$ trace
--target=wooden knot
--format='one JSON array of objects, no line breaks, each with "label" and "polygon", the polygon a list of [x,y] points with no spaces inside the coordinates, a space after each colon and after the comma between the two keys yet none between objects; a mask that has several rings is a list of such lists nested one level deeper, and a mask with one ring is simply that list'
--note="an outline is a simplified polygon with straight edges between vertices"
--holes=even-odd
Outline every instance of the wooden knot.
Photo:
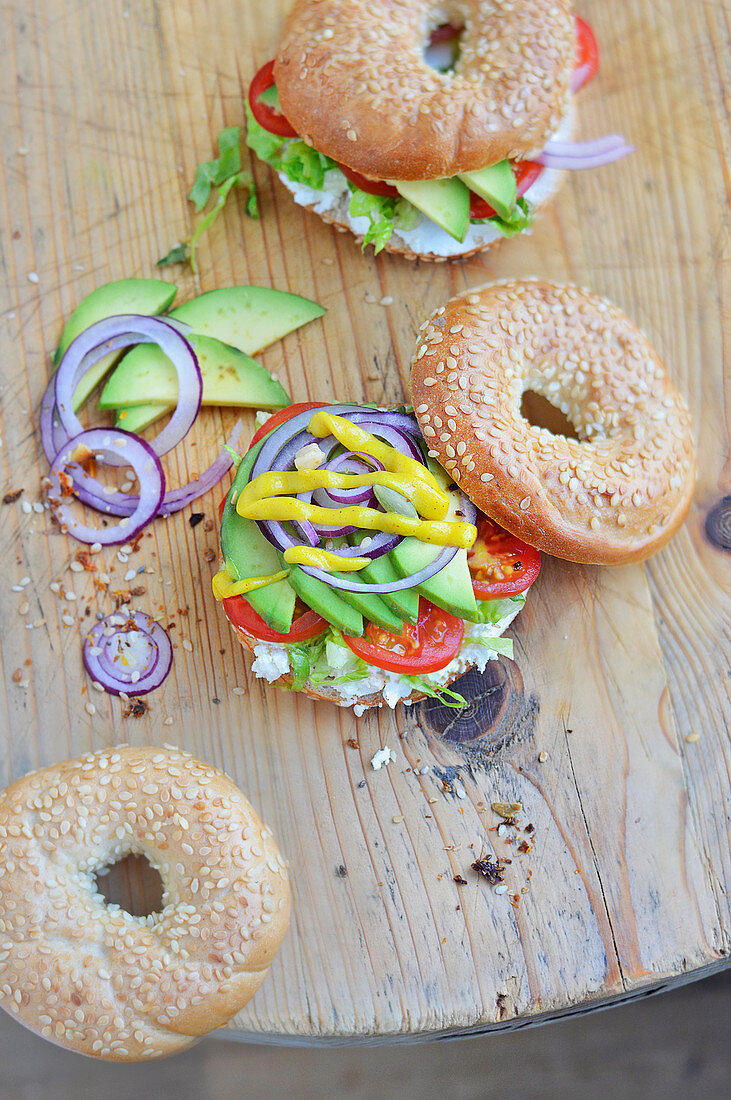
[{"label": "wooden knot", "polygon": [[462,744],[484,739],[492,743],[503,743],[510,738],[516,713],[522,709],[523,680],[517,667],[512,661],[490,660],[483,673],[473,668],[452,684],[451,688],[468,699],[468,706],[460,709],[448,707],[439,700],[431,698],[419,703],[419,722],[446,740]]},{"label": "wooden knot", "polygon": [[708,539],[717,548],[727,551],[731,550],[731,494],[721,500],[707,515],[705,523],[705,532]]}]

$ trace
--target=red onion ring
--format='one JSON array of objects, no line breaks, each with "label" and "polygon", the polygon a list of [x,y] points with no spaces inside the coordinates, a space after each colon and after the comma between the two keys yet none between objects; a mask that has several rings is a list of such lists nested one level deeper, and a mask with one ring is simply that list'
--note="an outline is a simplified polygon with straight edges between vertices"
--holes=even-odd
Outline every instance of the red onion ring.
[{"label": "red onion ring", "polygon": [[[48,498],[54,515],[61,527],[80,541],[92,544],[113,545],[130,541],[157,515],[165,492],[165,478],[159,458],[148,444],[139,437],[119,429],[97,428],[82,432],[65,443],[53,460],[49,476]],[[68,492],[62,484],[62,474],[72,478],[71,489],[75,491],[73,478],[85,472],[75,462],[73,456],[78,447],[84,447],[94,454],[111,455],[118,459],[124,450],[123,463],[134,469],[141,487],[141,493],[133,510],[116,525],[102,528],[89,526],[76,520],[64,499]],[[91,483],[94,498],[104,500],[103,487],[86,473],[85,484]]]},{"label": "red onion ring", "polygon": [[[108,693],[118,695],[122,693],[130,697],[145,694],[160,686],[169,673],[172,663],[172,644],[169,636],[161,625],[144,612],[131,610],[126,617],[119,611],[94,624],[84,641],[82,655],[87,671]],[[135,649],[142,649],[145,662],[141,668]]]},{"label": "red onion ring", "polygon": [[163,455],[176,446],[187,433],[197,417],[202,397],[202,377],[196,354],[191,345],[176,325],[172,325],[162,318],[131,314],[126,314],[104,319],[93,324],[74,339],[67,349],[55,374],[55,396],[57,413],[67,437],[77,436],[84,429],[73,409],[73,394],[83,374],[104,354],[113,349],[110,345],[126,336],[128,343],[153,342],[169,358],[177,374],[179,395],[177,404],[171,420],[149,444],[157,455]]},{"label": "red onion ring", "polygon": [[629,155],[635,151],[635,147],[625,143],[625,139],[620,135],[608,135],[589,142],[548,142],[539,156],[535,158],[536,162],[548,168],[568,170],[579,170],[604,166]]}]

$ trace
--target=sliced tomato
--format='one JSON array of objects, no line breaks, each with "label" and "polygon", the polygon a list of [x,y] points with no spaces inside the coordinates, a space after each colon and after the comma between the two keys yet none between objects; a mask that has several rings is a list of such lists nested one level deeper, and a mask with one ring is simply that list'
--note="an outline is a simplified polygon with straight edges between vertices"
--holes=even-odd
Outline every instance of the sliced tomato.
[{"label": "sliced tomato", "polygon": [[253,115],[257,122],[266,130],[271,133],[284,138],[293,138],[298,136],[297,132],[290,124],[283,114],[267,103],[261,102],[259,97],[266,91],[275,84],[274,75],[274,60],[270,60],[256,73],[250,84],[248,94],[248,101]]},{"label": "sliced tomato", "polygon": [[[517,190],[517,197],[522,197],[529,188],[533,185],[544,170],[543,166],[535,162],[527,161],[512,161],[511,166],[515,175]],[[470,219],[479,220],[495,216],[496,212],[487,201],[473,192],[470,192]]]},{"label": "sliced tomato", "polygon": [[576,33],[577,37],[575,62],[574,67],[574,78],[572,82],[572,89],[574,94],[586,85],[595,75],[599,67],[599,57],[597,41],[592,30],[584,20],[576,16]]},{"label": "sliced tomato", "polygon": [[437,25],[430,35],[430,45],[435,45],[451,41],[458,37],[464,29],[464,26],[458,26],[448,23]]},{"label": "sliced tomato", "polygon": [[399,193],[397,189],[386,181],[371,179],[363,175],[343,164],[338,162],[338,168],[356,187],[365,192],[373,195],[387,197],[399,197]]},{"label": "sliced tomato", "polygon": [[344,635],[344,640],[354,653],[370,664],[386,670],[407,674],[418,674],[436,671],[446,666],[458,652],[464,632],[463,620],[422,599],[420,603],[417,625],[405,624],[401,635],[395,635],[369,622],[364,638],[356,638]]},{"label": "sliced tomato", "polygon": [[328,625],[326,620],[312,610],[306,611],[293,620],[289,633],[280,633],[271,629],[263,619],[242,596],[235,596],[222,600],[226,615],[233,626],[255,637],[268,642],[293,643],[300,642],[320,634]]},{"label": "sliced tomato", "polygon": [[486,516],[482,515],[477,522],[477,539],[467,554],[470,571],[472,575],[474,595],[478,599],[490,599],[512,596],[527,589],[537,577],[540,570],[540,552],[512,535]]},{"label": "sliced tomato", "polygon": [[327,402],[302,402],[293,404],[277,411],[264,422],[257,431],[250,442],[249,449],[262,439],[264,436],[277,427],[299,413],[311,409],[326,407]]}]

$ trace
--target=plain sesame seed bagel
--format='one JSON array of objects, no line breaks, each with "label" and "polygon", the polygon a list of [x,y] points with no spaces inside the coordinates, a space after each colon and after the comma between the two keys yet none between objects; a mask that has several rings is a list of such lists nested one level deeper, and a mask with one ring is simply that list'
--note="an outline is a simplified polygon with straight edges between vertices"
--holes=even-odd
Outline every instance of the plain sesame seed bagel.
[{"label": "plain sesame seed bagel", "polygon": [[[0,794],[0,1005],[42,1036],[75,1051],[113,1061],[137,1061],[174,1053],[225,1022],[251,998],[263,980],[288,926],[290,898],[285,867],[272,836],[228,776],[176,749],[120,747],[91,754],[26,775]],[[135,917],[104,901],[95,886],[95,873],[131,853],[143,854],[163,878],[163,909],[147,917]]]},{"label": "plain sesame seed bagel", "polygon": [[[559,126],[566,109],[575,50],[575,28],[569,0],[295,0],[273,70],[282,110],[293,127],[316,149],[363,174],[380,179],[419,180],[449,177],[478,169],[507,158],[521,160],[537,154]],[[428,64],[423,53],[434,28],[446,23],[464,27],[454,70],[441,73]]]},{"label": "plain sesame seed bagel", "polygon": [[[518,537],[550,554],[579,562],[621,565],[648,557],[669,540],[688,512],[694,484],[695,464],[689,412],[647,338],[616,306],[584,289],[538,280],[498,282],[458,295],[422,324],[411,376],[414,407],[431,452],[479,508]],[[521,413],[522,397],[532,390],[559,408],[574,426],[577,440],[532,425]]]}]

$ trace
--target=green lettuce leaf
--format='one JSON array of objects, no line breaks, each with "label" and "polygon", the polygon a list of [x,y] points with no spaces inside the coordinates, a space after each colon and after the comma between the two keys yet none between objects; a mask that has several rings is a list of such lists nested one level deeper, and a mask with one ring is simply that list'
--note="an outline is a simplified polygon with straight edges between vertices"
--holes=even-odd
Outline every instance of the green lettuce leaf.
[{"label": "green lettuce leaf", "polygon": [[517,610],[521,610],[526,600],[526,593],[520,593],[515,596],[502,599],[482,600],[477,601],[478,616],[475,622],[484,624],[488,623],[496,624],[517,609],[515,604],[519,604]]},{"label": "green lettuce leaf", "polygon": [[414,676],[405,676],[404,679],[413,685],[414,689],[430,697],[437,699],[447,707],[460,708],[467,706],[468,702],[462,695],[448,687],[436,685],[422,677]]},{"label": "green lettuce leaf", "polygon": [[470,224],[493,224],[506,239],[515,236],[522,232],[531,225],[534,217],[533,210],[525,198],[519,197],[510,219],[502,219],[496,215],[486,219],[474,220]]},{"label": "green lettuce leaf", "polygon": [[246,108],[247,118],[246,142],[259,158],[269,164],[274,170],[282,172],[294,181],[320,191],[323,187],[325,172],[336,166],[333,161],[310,146],[300,139],[288,139],[269,133],[256,121],[247,102]]}]

